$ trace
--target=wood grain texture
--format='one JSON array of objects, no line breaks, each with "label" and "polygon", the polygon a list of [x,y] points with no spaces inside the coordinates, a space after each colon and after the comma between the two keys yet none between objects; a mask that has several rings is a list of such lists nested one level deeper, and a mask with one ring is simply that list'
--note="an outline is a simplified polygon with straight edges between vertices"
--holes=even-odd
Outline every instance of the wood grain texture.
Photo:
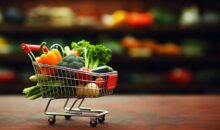
[{"label": "wood grain texture", "polygon": [[[108,96],[94,99],[86,99],[84,105],[94,108],[106,109],[110,111],[106,118],[106,123],[102,124],[98,124],[96,128],[91,128],[88,123],[90,119],[86,118],[72,117],[72,119],[68,121],[61,117],[57,117],[57,121],[54,126],[50,126],[47,121],[47,116],[42,113],[46,104],[47,99],[38,99],[34,101],[30,101],[22,96],[0,96],[0,130],[38,130],[42,129],[55,130],[74,130],[78,129],[82,130],[87,129],[117,130],[121,129],[126,130],[165,130],[220,130],[220,96],[163,96],[159,95],[155,96],[141,95],[142,96],[132,95],[116,95],[112,96]],[[64,100],[60,100],[55,103],[51,110],[61,110]]]}]

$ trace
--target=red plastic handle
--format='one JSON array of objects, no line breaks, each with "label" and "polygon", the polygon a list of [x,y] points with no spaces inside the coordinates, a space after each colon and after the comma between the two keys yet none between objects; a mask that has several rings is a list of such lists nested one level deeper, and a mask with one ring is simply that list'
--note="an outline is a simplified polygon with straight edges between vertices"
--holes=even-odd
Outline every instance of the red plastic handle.
[{"label": "red plastic handle", "polygon": [[[41,50],[41,46],[39,45],[33,45],[24,43],[23,42],[20,46],[21,49],[27,54],[31,52],[32,51],[40,51]],[[50,50],[45,46],[43,46],[43,51],[47,52]]]}]

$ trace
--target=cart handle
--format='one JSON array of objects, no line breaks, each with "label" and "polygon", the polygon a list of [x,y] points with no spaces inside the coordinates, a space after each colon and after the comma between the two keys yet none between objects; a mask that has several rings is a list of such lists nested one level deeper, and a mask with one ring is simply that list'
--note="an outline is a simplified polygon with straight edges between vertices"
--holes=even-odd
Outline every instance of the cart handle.
[{"label": "cart handle", "polygon": [[[41,49],[41,45],[35,45],[23,43],[20,45],[20,48],[27,54],[28,54],[32,51],[40,51]],[[48,52],[50,50],[44,45],[42,48],[44,52]]]}]

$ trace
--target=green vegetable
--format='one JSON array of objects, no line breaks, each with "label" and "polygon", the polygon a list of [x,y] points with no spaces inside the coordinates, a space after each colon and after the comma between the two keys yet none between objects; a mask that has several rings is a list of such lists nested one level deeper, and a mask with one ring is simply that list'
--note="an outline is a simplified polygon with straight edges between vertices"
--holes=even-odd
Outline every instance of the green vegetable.
[{"label": "green vegetable", "polygon": [[77,43],[73,42],[71,46],[72,46],[72,48],[80,53],[80,57],[81,55],[84,59],[86,69],[87,68],[92,69],[102,65],[106,65],[110,60],[112,56],[112,51],[108,48],[103,45],[99,44],[98,45],[94,45],[90,44],[90,42],[83,40]]},{"label": "green vegetable", "polygon": [[23,89],[23,93],[27,95],[28,95],[34,91],[38,89],[39,89],[39,85],[37,84],[38,85],[34,86]]},{"label": "green vegetable", "polygon": [[28,99],[32,100],[37,98],[41,96],[40,86],[39,88],[34,91],[33,90],[30,94],[29,92]]},{"label": "green vegetable", "polygon": [[69,68],[80,69],[80,68],[84,67],[84,62],[82,57],[77,57],[73,55],[71,55],[64,57],[58,64],[58,66],[68,67]]},{"label": "green vegetable", "polygon": [[28,99],[33,100],[38,98],[42,96],[41,93],[38,93],[34,95],[29,97]]},{"label": "green vegetable", "polygon": [[178,24],[179,18],[180,17],[176,14],[177,13],[173,11],[168,9],[158,8],[151,8],[150,11],[153,15],[154,17],[154,21],[156,25],[163,25],[161,26],[165,25],[163,26],[170,25],[174,25]]},{"label": "green vegetable", "polygon": [[36,99],[36,98],[41,96],[40,87],[40,85],[38,84],[35,86],[34,86],[27,88],[24,89],[23,92],[28,98],[29,99],[31,100]]},{"label": "green vegetable", "polygon": [[42,86],[43,85],[47,85],[42,87],[44,87],[45,87],[44,92],[48,94],[57,95],[63,96],[58,92],[53,90],[55,90],[59,88],[57,87],[63,86],[64,82],[65,81],[59,80],[56,81],[47,81],[39,83],[38,82],[35,86],[29,87],[24,89],[23,92],[28,98],[28,99],[33,100],[38,98],[42,96],[42,94],[40,90],[40,86],[41,88]]},{"label": "green vegetable", "polygon": [[102,66],[95,68],[90,71],[93,72],[100,73],[113,72],[113,69],[111,67],[107,66]]},{"label": "green vegetable", "polygon": [[182,44],[183,52],[185,55],[190,56],[201,56],[205,53],[208,48],[209,50],[209,47],[203,42],[199,40],[195,39],[185,39]]}]

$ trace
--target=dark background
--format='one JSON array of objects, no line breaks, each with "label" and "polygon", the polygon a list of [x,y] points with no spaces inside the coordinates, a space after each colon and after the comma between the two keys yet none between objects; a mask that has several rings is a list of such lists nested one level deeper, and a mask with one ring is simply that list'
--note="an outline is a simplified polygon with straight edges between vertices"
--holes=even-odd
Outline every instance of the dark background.
[{"label": "dark background", "polygon": [[[70,45],[72,41],[78,41],[85,38],[93,43],[102,43],[113,49],[113,56],[109,65],[119,72],[119,76],[118,85],[114,93],[159,94],[220,94],[220,71],[219,67],[220,63],[220,39],[219,41],[220,28],[219,24],[220,18],[219,10],[220,2],[216,0],[169,0],[165,1],[161,0],[114,0],[110,1],[104,0],[59,0],[55,1],[45,0],[35,0],[31,1],[27,0],[9,0],[5,1],[0,1],[0,79],[0,94],[21,94],[23,88],[33,85],[27,78],[34,73],[29,57],[19,49],[19,45],[24,42],[30,44],[39,44],[44,40],[50,45],[54,43],[59,43],[63,45]],[[133,12],[143,13],[148,12],[154,17],[153,22],[147,25],[137,27],[131,26],[124,21],[121,23],[110,26],[103,24],[102,19],[104,14],[112,15],[116,10],[123,10],[128,13]],[[54,10],[51,14],[42,10],[38,9],[33,16],[30,12],[42,5],[50,10],[53,7],[66,7],[74,12],[73,23],[67,26],[61,22],[60,17],[55,14],[63,12]],[[186,23],[182,18],[184,13],[189,14],[185,17],[193,21]],[[157,17],[159,21],[155,18],[156,17],[152,10],[158,10]],[[63,17],[63,21],[68,21],[69,15]],[[126,36],[132,37],[137,41],[133,41]],[[79,18],[82,18],[80,22]],[[185,51],[190,50],[190,52]]]}]

